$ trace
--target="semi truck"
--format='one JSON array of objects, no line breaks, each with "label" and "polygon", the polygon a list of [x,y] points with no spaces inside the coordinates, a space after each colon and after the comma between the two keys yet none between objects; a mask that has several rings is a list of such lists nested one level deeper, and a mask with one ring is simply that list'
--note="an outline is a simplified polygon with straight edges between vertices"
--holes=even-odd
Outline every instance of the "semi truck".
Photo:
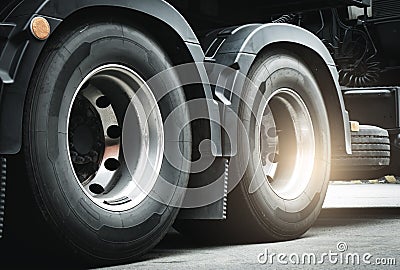
[{"label": "semi truck", "polygon": [[229,242],[285,241],[300,237],[313,225],[321,210],[329,181],[377,177],[399,172],[395,162],[399,150],[398,57],[395,44],[400,11],[396,1],[376,0],[271,1],[267,0],[234,1],[220,0],[187,1],[183,0],[1,0],[0,7],[0,142],[1,166],[0,226],[4,239],[15,227],[12,222],[23,222],[25,230],[40,221],[41,227],[83,258],[109,263],[136,260],[159,242],[173,225],[180,232],[202,239]]}]

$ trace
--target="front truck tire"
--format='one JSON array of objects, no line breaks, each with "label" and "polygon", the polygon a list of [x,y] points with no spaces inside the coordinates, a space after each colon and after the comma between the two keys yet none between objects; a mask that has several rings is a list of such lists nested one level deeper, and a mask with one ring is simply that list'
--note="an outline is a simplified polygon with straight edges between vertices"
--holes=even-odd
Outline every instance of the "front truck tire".
[{"label": "front truck tire", "polygon": [[[173,142],[164,141],[164,121],[175,109],[176,125],[167,129],[178,129],[181,123],[188,123],[189,118],[187,108],[178,105],[184,104],[185,98],[182,87],[161,95],[164,86],[161,80],[158,85],[157,94],[143,82],[172,66],[167,56],[150,35],[129,25],[112,22],[97,22],[78,27],[65,27],[52,37],[38,63],[27,95],[24,129],[24,154],[34,196],[45,220],[70,247],[79,254],[94,261],[117,262],[137,259],[161,240],[175,220],[183,194],[175,187],[187,187],[188,171],[183,162],[171,163],[165,159],[169,151],[176,151],[171,145],[177,144],[183,158],[189,159],[191,155],[191,133],[189,124],[176,132],[180,137]],[[129,123],[124,123],[128,105],[132,98],[132,114]],[[149,190],[142,190],[137,185],[141,180]]]},{"label": "front truck tire", "polygon": [[238,114],[245,131],[239,132],[238,155],[231,160],[230,170],[230,179],[243,175],[239,183],[228,196],[227,219],[223,221],[212,222],[206,221],[184,221],[177,224],[178,229],[200,239],[211,239],[221,242],[264,242],[288,240],[298,238],[308,230],[316,220],[321,210],[327,189],[330,173],[330,133],[327,112],[321,92],[314,75],[299,55],[285,49],[273,49],[259,55],[247,77],[253,82],[245,86]]}]

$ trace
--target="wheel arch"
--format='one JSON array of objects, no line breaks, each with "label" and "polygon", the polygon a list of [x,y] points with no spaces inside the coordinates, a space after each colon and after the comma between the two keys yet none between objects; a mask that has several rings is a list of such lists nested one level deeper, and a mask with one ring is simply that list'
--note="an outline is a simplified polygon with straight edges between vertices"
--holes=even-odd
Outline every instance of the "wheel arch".
[{"label": "wheel arch", "polygon": [[331,136],[332,153],[346,153],[346,144],[351,141],[346,136],[346,132],[350,131],[347,111],[345,110],[343,97],[339,86],[336,82],[338,81],[336,67],[334,66],[327,65],[323,58],[314,50],[301,44],[285,42],[280,42],[282,43],[271,44],[263,49],[264,50],[272,49],[272,47],[286,49],[296,53],[310,68],[321,90],[327,111],[328,115]]},{"label": "wheel arch", "polygon": [[[317,80],[322,92],[327,109],[330,125],[333,150],[342,153],[351,153],[351,140],[348,114],[345,108],[343,96],[338,81],[338,73],[334,61],[326,47],[316,36],[302,28],[287,24],[251,24],[220,32],[219,37],[221,44],[216,52],[208,52],[206,57],[212,57],[217,63],[236,68],[243,74],[248,74],[250,68],[256,59],[262,52],[277,48],[285,48],[298,54],[311,68]],[[238,102],[232,102],[233,110],[237,112],[239,106]],[[239,85],[236,89],[241,89]]]}]

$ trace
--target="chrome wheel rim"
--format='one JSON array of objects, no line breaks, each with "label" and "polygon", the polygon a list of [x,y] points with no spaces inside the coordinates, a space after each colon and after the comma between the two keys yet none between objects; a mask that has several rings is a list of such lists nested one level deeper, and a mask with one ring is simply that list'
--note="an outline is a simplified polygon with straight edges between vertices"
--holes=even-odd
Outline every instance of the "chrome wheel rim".
[{"label": "chrome wheel rim", "polygon": [[[82,81],[76,91],[71,104],[68,116],[68,131],[67,142],[69,158],[74,174],[75,180],[88,197],[97,205],[107,210],[114,211],[125,211],[131,209],[141,203],[149,194],[153,188],[160,173],[164,150],[164,133],[162,117],[154,94],[140,75],[128,67],[117,64],[109,64],[98,67],[88,74]],[[129,121],[125,120],[129,113]],[[129,132],[124,131],[128,128]]]},{"label": "chrome wheel rim", "polygon": [[311,179],[315,162],[315,152],[316,147],[313,124],[309,111],[305,103],[298,93],[288,88],[283,88],[274,92],[268,100],[262,114],[260,126],[260,150],[262,171],[268,184],[277,195],[283,199],[292,200],[304,193]]}]

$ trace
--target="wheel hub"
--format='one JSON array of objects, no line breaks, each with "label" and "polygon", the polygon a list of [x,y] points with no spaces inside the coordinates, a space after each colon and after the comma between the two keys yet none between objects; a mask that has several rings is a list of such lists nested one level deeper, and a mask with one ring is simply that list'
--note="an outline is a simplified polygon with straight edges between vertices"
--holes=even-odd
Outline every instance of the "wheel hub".
[{"label": "wheel hub", "polygon": [[94,142],[94,135],[89,127],[85,125],[80,125],[74,130],[74,134],[72,138],[72,143],[77,151],[79,155],[85,155],[89,153],[92,148],[93,150]]},{"label": "wheel hub", "polygon": [[294,199],[300,195],[305,189],[313,171],[315,155],[315,142],[314,131],[311,117],[306,105],[298,93],[290,89],[282,88],[274,93],[270,98],[262,116],[260,127],[260,153],[263,172],[268,183],[277,195],[285,199]]},{"label": "wheel hub", "polygon": [[[127,67],[115,64],[108,64],[98,68],[87,75],[78,88],[69,114],[68,141],[70,161],[79,184],[88,197],[99,206],[112,211],[123,211],[134,207],[146,198],[149,190],[144,191],[137,182],[144,179],[148,182],[144,185],[151,190],[159,174],[164,148],[163,122],[156,99],[146,84],[137,73]],[[129,149],[122,149],[122,129],[129,107],[134,107],[129,112],[134,115],[128,125]],[[129,158],[129,164],[124,158]]]}]

